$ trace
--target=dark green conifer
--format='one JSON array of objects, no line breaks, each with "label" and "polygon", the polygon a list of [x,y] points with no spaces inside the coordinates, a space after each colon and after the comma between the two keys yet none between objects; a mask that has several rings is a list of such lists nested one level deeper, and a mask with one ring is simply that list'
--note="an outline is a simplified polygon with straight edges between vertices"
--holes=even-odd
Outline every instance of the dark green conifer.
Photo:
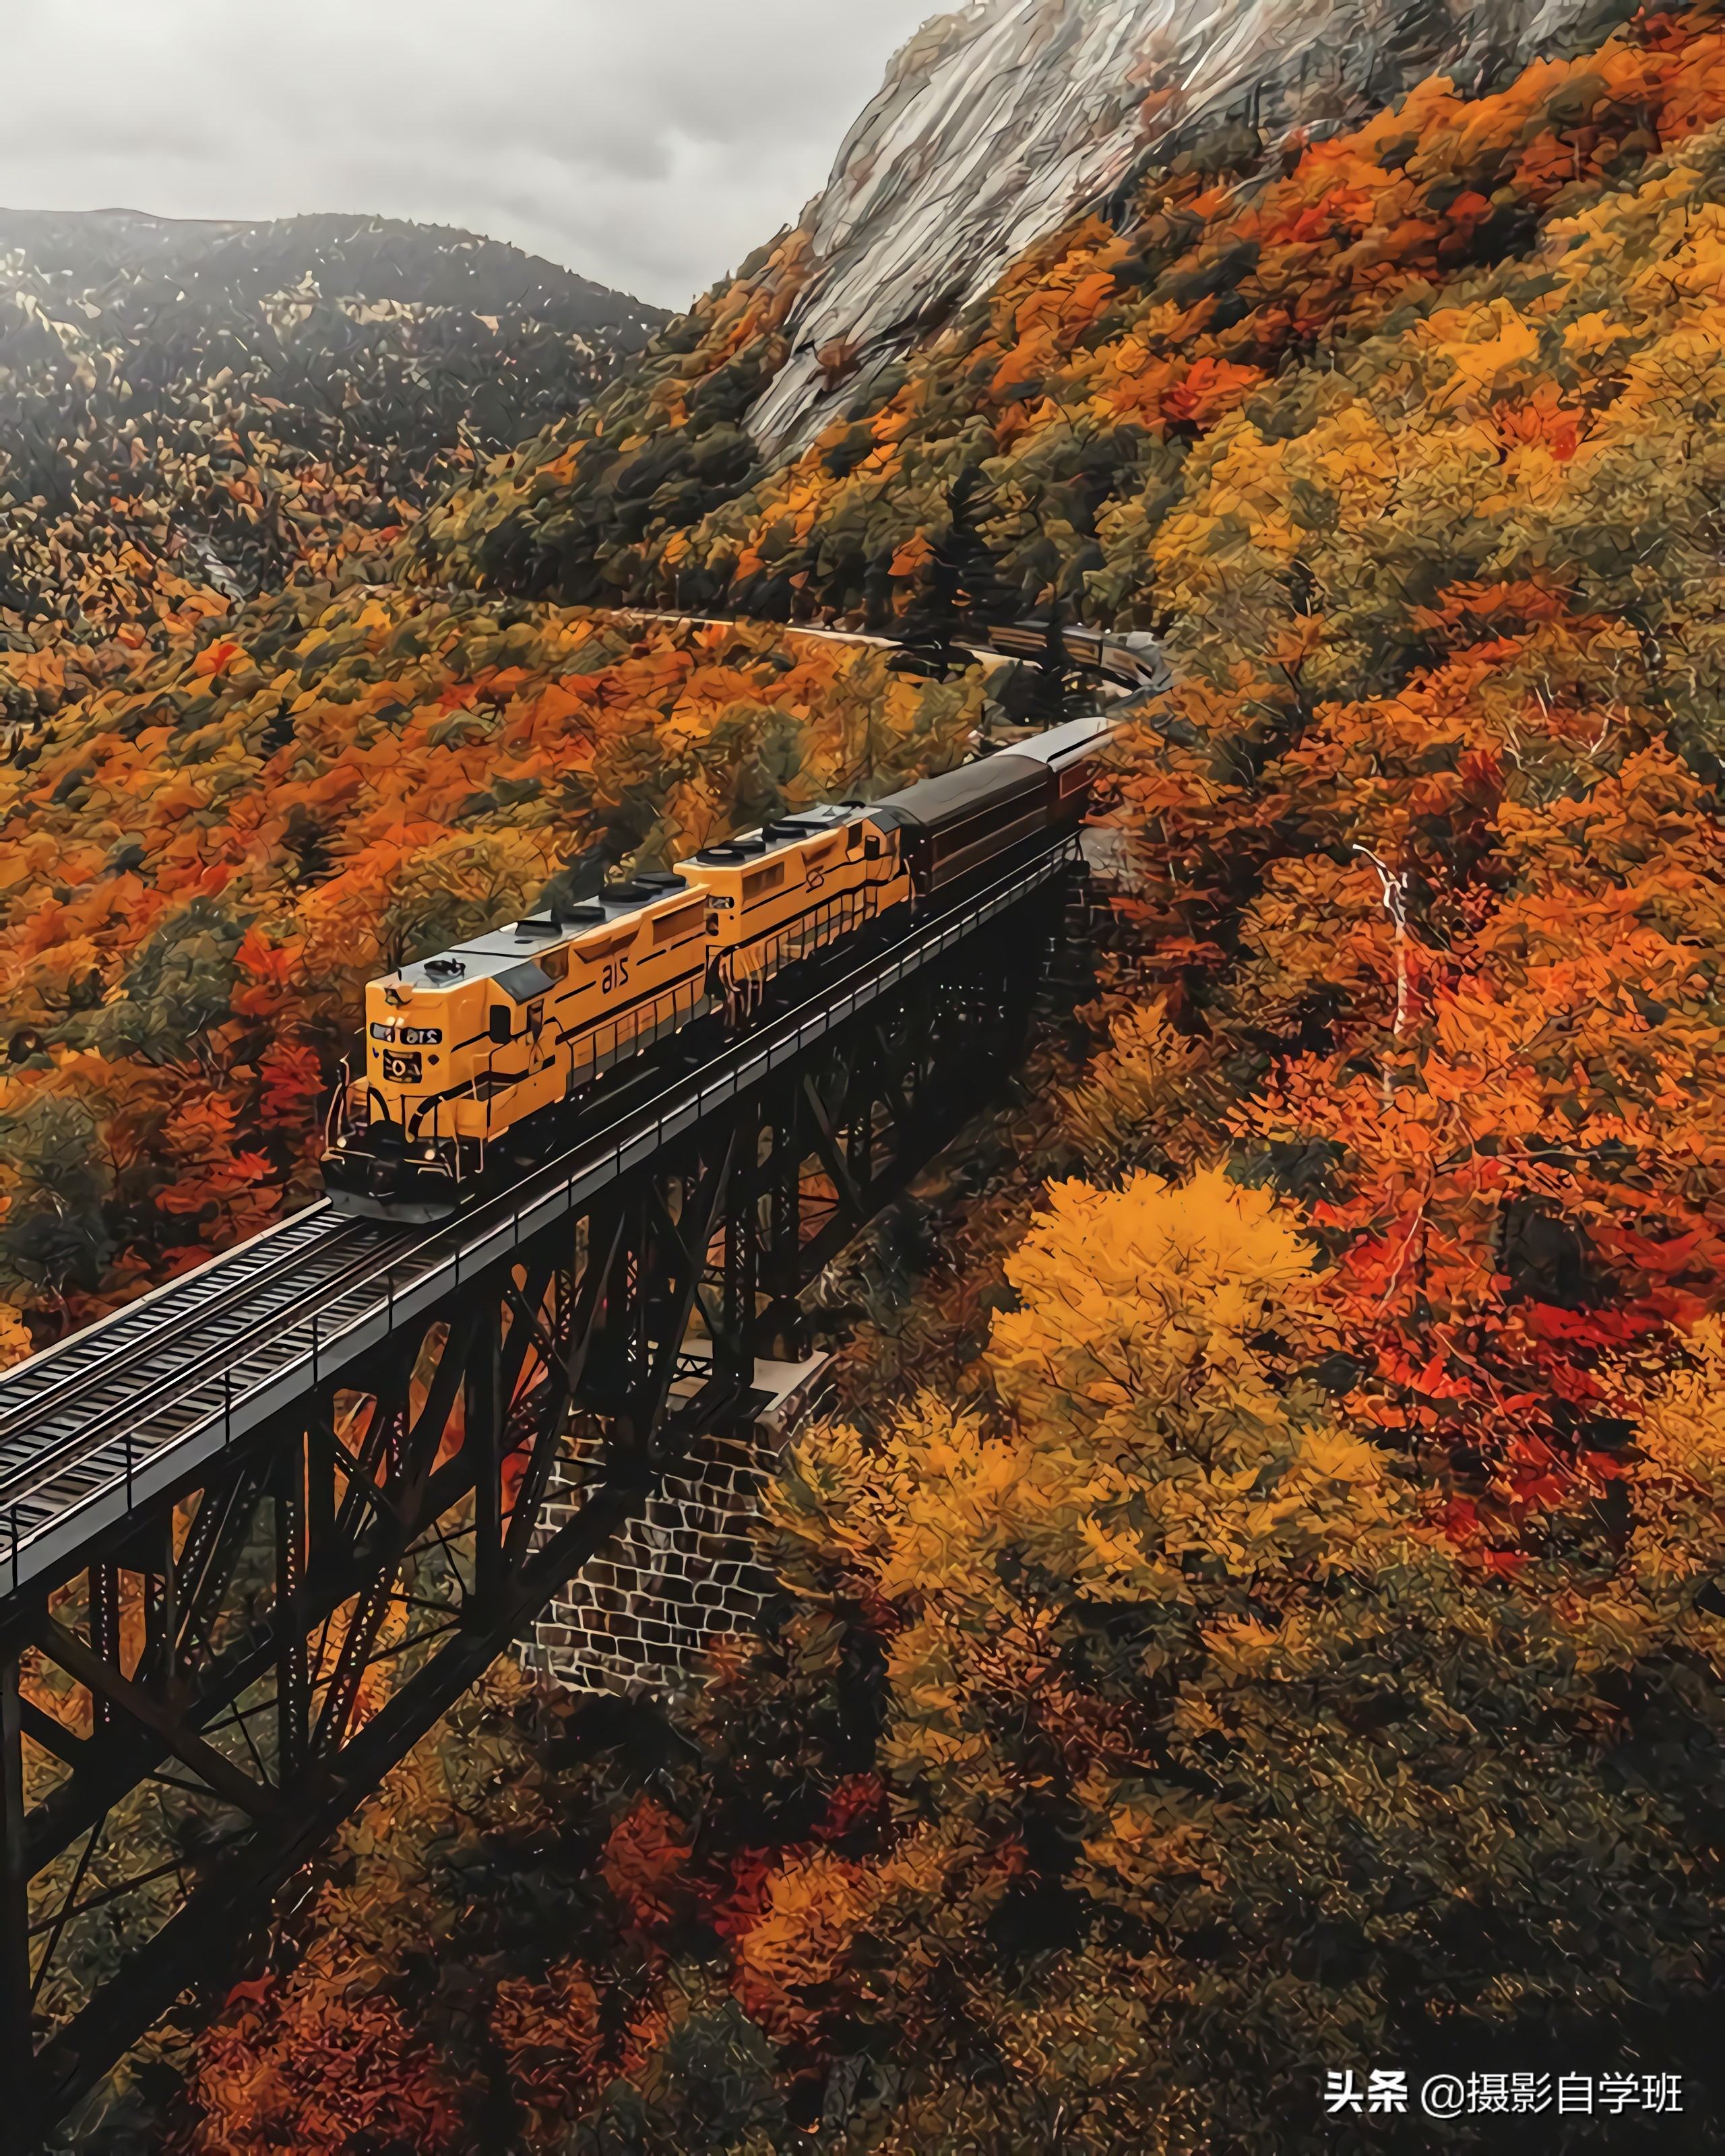
[{"label": "dark green conifer", "polygon": [[957,663],[963,645],[971,641],[987,643],[989,627],[1012,620],[1019,611],[1015,595],[1000,578],[978,521],[987,493],[978,469],[972,465],[963,470],[947,493],[948,521],[946,531],[935,541],[913,604],[903,620],[900,651],[890,663],[896,669],[944,680]]}]

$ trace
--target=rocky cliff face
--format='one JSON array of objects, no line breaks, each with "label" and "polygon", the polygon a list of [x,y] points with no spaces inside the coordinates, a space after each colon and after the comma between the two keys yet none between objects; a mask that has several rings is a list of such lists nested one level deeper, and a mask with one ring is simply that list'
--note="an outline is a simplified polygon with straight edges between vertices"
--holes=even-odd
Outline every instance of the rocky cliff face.
[{"label": "rocky cliff face", "polygon": [[973,0],[965,8],[931,21],[908,43],[840,149],[827,188],[805,214],[814,267],[788,322],[795,351],[750,414],[750,429],[762,447],[779,450],[808,438],[835,404],[857,396],[895,357],[986,288],[1016,254],[1079,207],[1106,196],[1141,160],[1202,151],[1206,139],[1250,129],[1271,141],[1295,126],[1319,130],[1352,120],[1435,69],[1470,85],[1540,53],[1590,42],[1629,8],[1603,0]]}]

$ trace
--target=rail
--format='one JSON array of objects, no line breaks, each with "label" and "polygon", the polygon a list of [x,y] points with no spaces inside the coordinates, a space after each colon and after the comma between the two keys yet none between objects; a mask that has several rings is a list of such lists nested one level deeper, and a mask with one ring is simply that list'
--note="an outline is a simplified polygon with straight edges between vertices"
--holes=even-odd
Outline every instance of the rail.
[{"label": "rail", "polygon": [[[143,1504],[166,1495],[254,1430],[314,1394],[323,1382],[598,1195],[664,1147],[1062,873],[1077,857],[1077,841],[1068,838],[908,934],[790,1013],[737,1043],[639,1108],[456,1222],[403,1235],[371,1229],[370,1254],[332,1264],[353,1242],[356,1227],[314,1207],[189,1276],[190,1296],[168,1289],[0,1374],[0,1594],[73,1568],[77,1553]],[[49,1387],[62,1410],[45,1445],[5,1447],[3,1436],[39,1416],[43,1370],[53,1363],[72,1376]],[[263,1288],[293,1279],[295,1268],[316,1272],[311,1288],[282,1302]],[[179,1354],[199,1333],[218,1307],[223,1326],[199,1353]],[[96,1400],[97,1412],[77,1420],[71,1402]],[[236,1281],[226,1270],[242,1261],[249,1270]]]},{"label": "rail", "polygon": [[[1135,693],[1160,693],[1171,678],[1158,645],[1146,650],[1142,639],[1131,645],[1106,632],[1076,624],[1061,627],[1068,661],[1101,674]],[[952,644],[982,660],[1040,660],[1047,649],[1049,624],[1034,619],[1019,623],[992,624],[977,632],[955,634]],[[838,630],[791,620],[777,625],[789,634],[893,651],[905,649],[901,639],[876,634]],[[737,627],[745,618],[681,613],[663,609],[623,608],[614,610],[619,619],[687,623],[693,626]]]}]

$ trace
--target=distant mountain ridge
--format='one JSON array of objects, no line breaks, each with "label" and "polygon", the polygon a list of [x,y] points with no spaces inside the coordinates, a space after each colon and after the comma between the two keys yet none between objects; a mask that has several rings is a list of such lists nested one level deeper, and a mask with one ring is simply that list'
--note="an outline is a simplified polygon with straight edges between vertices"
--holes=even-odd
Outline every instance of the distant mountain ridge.
[{"label": "distant mountain ridge", "polygon": [[392,530],[470,465],[580,408],[667,318],[663,311],[513,247],[462,231],[374,217],[321,215],[259,222],[172,220],[125,208],[69,213],[0,209],[0,618],[8,637],[38,640],[49,617],[68,634],[95,636],[149,602],[131,588],[151,583],[146,565],[172,561],[182,576],[231,598],[309,573],[340,572],[343,528]]},{"label": "distant mountain ridge", "polygon": [[93,284],[104,278],[141,278],[151,270],[190,280],[236,303],[268,297],[295,268],[316,278],[325,299],[390,300],[490,313],[521,306],[550,326],[624,344],[667,319],[665,311],[611,290],[540,256],[467,231],[370,215],[322,213],[263,221],[177,219],[121,208],[77,213],[0,208],[0,255],[20,249],[38,272]]}]

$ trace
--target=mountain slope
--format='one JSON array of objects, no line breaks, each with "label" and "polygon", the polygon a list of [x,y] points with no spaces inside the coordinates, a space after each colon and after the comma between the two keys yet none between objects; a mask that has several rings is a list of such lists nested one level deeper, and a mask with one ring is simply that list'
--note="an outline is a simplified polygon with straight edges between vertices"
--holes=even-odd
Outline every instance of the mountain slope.
[{"label": "mountain slope", "polygon": [[58,214],[0,210],[0,488],[8,506],[0,549],[0,624],[11,644],[100,642],[113,629],[152,620],[163,578],[231,598],[304,575],[334,578],[468,465],[576,410],[665,318],[661,312],[508,246],[454,230],[366,218],[316,216],[257,223],[181,222],[123,211]]},{"label": "mountain slope", "polygon": [[1537,61],[1471,98],[1439,77],[1343,136],[1277,151],[1246,127],[1227,126],[1169,163],[1153,162],[1101,207],[1057,222],[936,335],[879,373],[798,452],[773,454],[750,429],[789,371],[799,311],[809,305],[811,236],[790,233],[663,333],[591,408],[469,480],[429,512],[406,546],[410,573],[593,603],[616,600],[881,624],[910,603],[952,481],[973,465],[993,492],[982,528],[1029,606],[1055,598],[1091,620],[1151,628],[1158,611],[1148,547],[1187,455],[1230,415],[1318,352],[1342,355],[1410,306],[1426,308],[1533,244],[1543,222],[1582,213],[1719,113],[1719,40],[1711,30],[1676,36],[1661,18],[1571,59]]},{"label": "mountain slope", "polygon": [[1176,0],[974,0],[912,38],[839,151],[827,187],[808,218],[809,270],[785,326],[790,356],[750,413],[750,429],[768,449],[798,445],[890,363],[987,290],[1010,260],[1076,211],[1100,203],[1136,167],[1204,146],[1249,151],[1296,127],[1312,134],[1346,124],[1435,71],[1474,89],[1573,36],[1586,48],[1610,11],[1591,0],[1503,0],[1486,9],[1445,0],[1407,8],[1368,0],[1251,0],[1219,16]]}]

